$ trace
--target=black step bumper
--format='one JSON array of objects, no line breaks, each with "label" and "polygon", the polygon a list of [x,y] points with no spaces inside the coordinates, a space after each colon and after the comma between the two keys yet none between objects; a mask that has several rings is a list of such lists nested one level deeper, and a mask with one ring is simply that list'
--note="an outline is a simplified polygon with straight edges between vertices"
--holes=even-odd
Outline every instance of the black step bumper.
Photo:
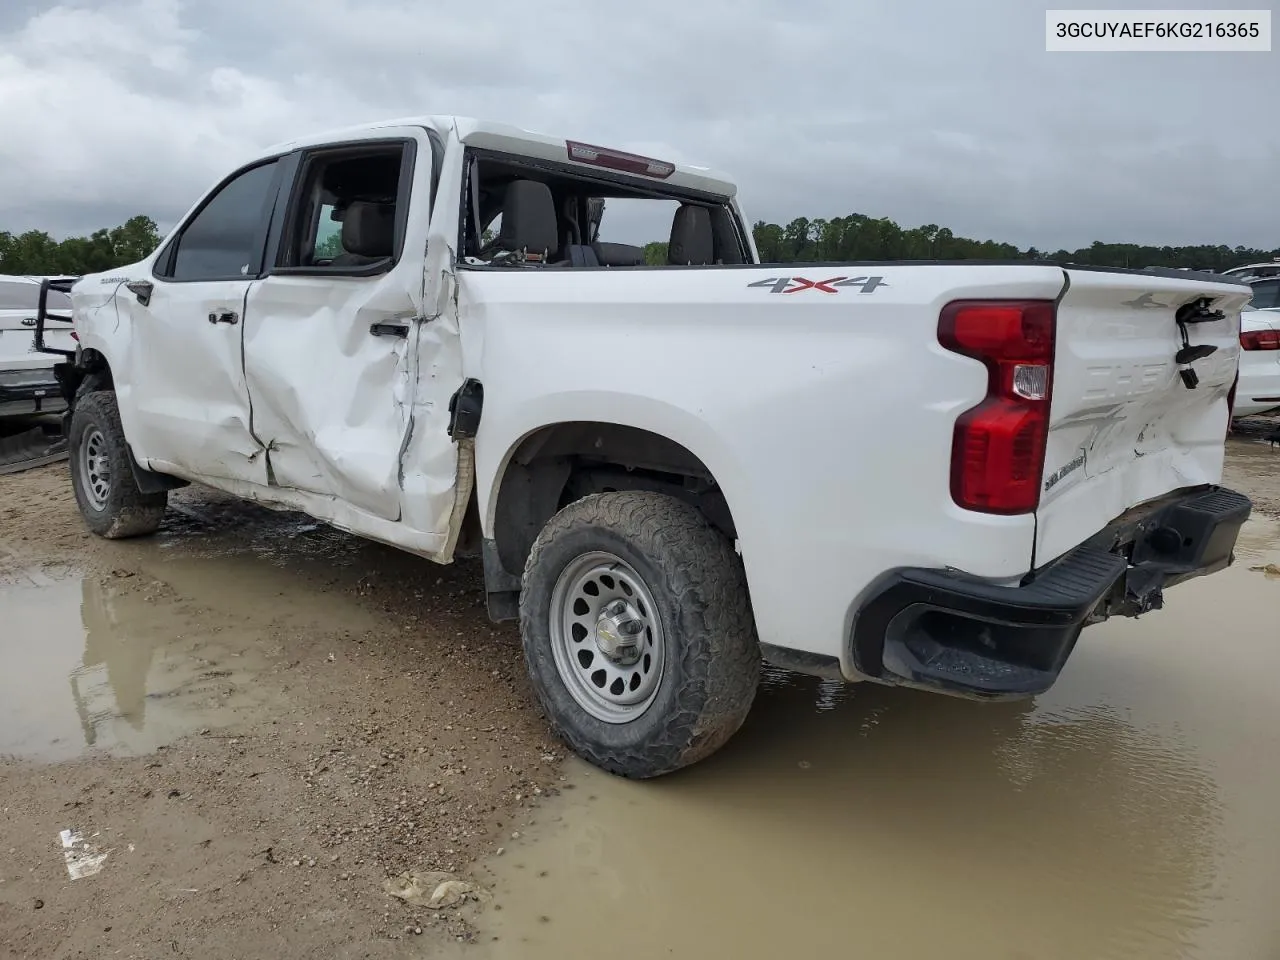
[{"label": "black step bumper", "polygon": [[51,371],[46,379],[29,379],[24,377],[19,383],[4,383],[4,372],[0,370],[0,415],[25,414],[63,411],[67,406],[58,383]]},{"label": "black step bumper", "polygon": [[976,699],[1028,697],[1047,690],[1056,681],[1084,626],[1115,616],[1135,616],[1162,607],[1164,589],[1191,578],[1213,573],[1230,565],[1238,533],[1252,511],[1250,499],[1234,491],[1214,486],[1168,496],[1135,509],[1056,561],[1034,572],[1017,587],[995,585],[948,570],[902,569],[887,577],[857,611],[850,639],[850,659],[859,674],[885,683],[917,687]]}]

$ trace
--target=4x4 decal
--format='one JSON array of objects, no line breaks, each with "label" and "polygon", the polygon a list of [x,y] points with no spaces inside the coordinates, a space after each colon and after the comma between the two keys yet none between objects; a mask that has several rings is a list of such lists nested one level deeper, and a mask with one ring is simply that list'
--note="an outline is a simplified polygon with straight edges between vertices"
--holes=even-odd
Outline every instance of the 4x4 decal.
[{"label": "4x4 decal", "polygon": [[771,293],[791,294],[808,290],[815,290],[828,294],[838,294],[841,287],[859,287],[861,293],[871,293],[880,287],[888,285],[881,276],[845,277],[841,276],[819,281],[813,281],[803,277],[787,277],[771,278],[750,283],[748,287],[769,288]]}]

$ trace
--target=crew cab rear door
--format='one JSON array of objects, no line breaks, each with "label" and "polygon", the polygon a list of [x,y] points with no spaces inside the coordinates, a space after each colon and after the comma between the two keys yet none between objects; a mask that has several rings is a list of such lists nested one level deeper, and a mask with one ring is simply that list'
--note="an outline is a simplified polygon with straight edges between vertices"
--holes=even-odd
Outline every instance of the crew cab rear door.
[{"label": "crew cab rear door", "polygon": [[[1240,309],[1251,297],[1248,286],[1162,274],[1067,268],[1068,286],[1058,305],[1049,431],[1037,519],[1036,564],[1046,563],[1096,533],[1133,506],[1179,489],[1220,482],[1228,420],[1227,399],[1238,368]],[[1187,345],[1215,347],[1210,355],[1181,366],[1174,357]],[[1197,322],[1177,323],[1180,309]],[[1206,300],[1207,312],[1191,312],[1199,300]],[[1182,370],[1193,371],[1192,389]]]},{"label": "crew cab rear door", "polygon": [[[283,194],[268,254],[272,267],[249,294],[244,329],[244,366],[253,413],[254,432],[265,446],[271,484],[336,500],[377,521],[405,521],[405,503],[412,498],[410,527],[445,537],[452,511],[456,458],[447,438],[447,403],[415,410],[420,361],[460,378],[461,362],[457,350],[432,348],[424,338],[424,261],[433,189],[433,145],[425,129],[389,126],[377,137],[299,150],[291,191]],[[418,433],[438,434],[443,448],[429,466],[431,476],[416,484],[413,498],[405,496],[404,453]],[[376,536],[378,531],[357,521],[342,524]]]}]

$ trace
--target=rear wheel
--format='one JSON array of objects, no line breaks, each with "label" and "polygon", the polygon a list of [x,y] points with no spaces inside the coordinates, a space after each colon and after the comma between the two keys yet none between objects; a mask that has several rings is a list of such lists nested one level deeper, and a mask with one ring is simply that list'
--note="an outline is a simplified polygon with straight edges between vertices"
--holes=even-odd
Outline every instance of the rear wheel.
[{"label": "rear wheel", "polygon": [[673,497],[650,492],[617,492],[589,496],[564,508],[542,529],[526,565],[521,601],[521,626],[526,660],[536,694],[555,732],[580,756],[611,773],[634,778],[655,777],[692,764],[718,750],[741,726],[754,698],[760,671],[759,648],[741,562],[729,541],[694,508]]},{"label": "rear wheel", "polygon": [[68,440],[73,490],[80,510],[90,531],[109,540],[152,534],[159,526],[167,505],[167,492],[141,493],[135,480],[114,394],[111,390],[85,393],[77,399],[72,415]]}]

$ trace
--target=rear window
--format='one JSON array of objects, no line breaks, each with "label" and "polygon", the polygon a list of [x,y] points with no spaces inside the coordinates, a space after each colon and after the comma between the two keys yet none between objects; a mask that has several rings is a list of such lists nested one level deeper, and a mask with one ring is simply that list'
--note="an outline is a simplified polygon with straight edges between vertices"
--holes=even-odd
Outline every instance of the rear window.
[{"label": "rear window", "polygon": [[1250,305],[1253,309],[1266,309],[1280,307],[1280,279],[1253,282],[1252,286],[1253,296]]},{"label": "rear window", "polygon": [[[0,280],[0,310],[28,310],[34,313],[38,307],[40,284],[28,281]],[[48,298],[48,309],[55,311],[69,311],[71,307],[70,297],[59,291],[50,290]]]}]

